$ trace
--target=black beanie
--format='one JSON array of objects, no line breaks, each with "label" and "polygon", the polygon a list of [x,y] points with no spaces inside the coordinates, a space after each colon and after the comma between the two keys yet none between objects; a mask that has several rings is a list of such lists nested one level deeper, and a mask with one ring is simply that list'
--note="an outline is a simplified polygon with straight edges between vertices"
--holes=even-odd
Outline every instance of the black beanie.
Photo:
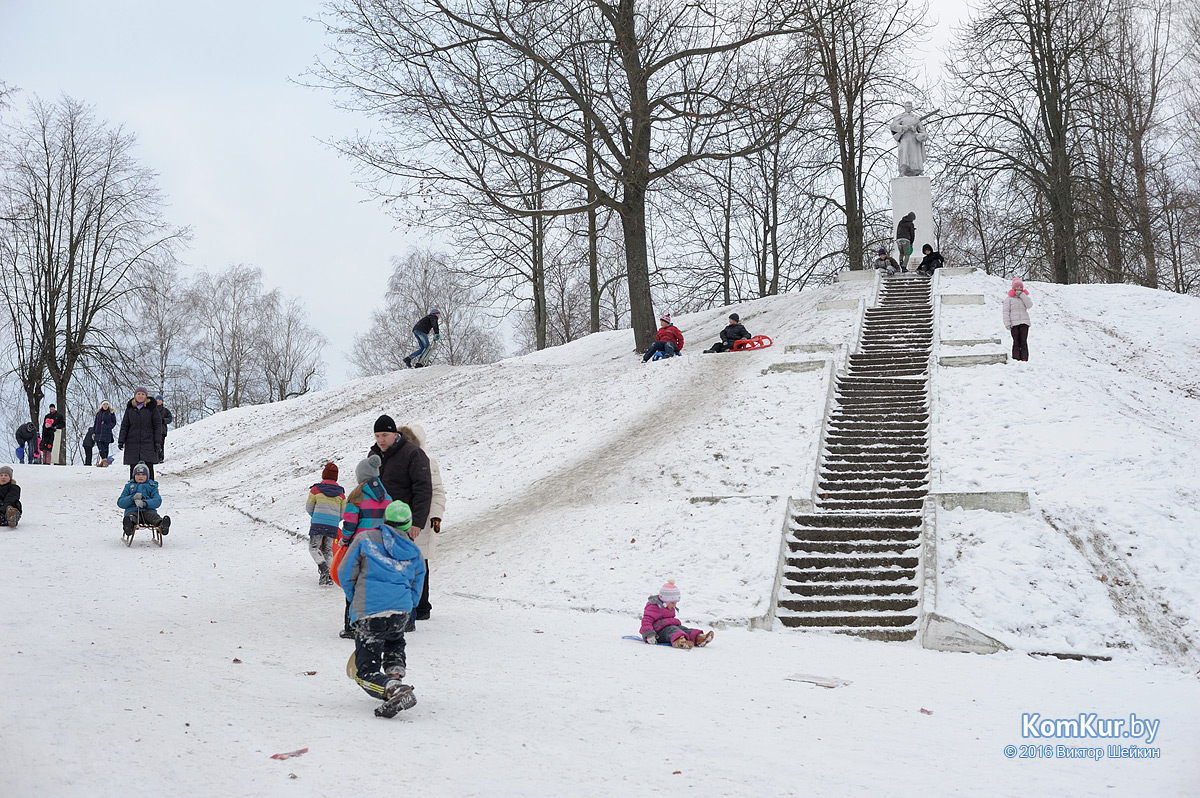
[{"label": "black beanie", "polygon": [[397,433],[398,431],[394,421],[391,417],[385,414],[378,417],[374,425],[374,432],[388,432]]},{"label": "black beanie", "polygon": [[740,323],[740,316],[736,313],[731,313],[728,318],[736,323]]}]

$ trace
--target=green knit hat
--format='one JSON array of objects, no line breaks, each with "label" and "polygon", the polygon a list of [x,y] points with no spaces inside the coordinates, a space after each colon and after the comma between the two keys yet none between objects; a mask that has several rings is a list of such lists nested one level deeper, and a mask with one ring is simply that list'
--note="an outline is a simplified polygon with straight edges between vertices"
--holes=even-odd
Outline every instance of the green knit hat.
[{"label": "green knit hat", "polygon": [[405,502],[397,500],[390,503],[385,510],[384,519],[391,526],[401,531],[406,531],[411,527],[412,521],[412,516],[410,508]]}]

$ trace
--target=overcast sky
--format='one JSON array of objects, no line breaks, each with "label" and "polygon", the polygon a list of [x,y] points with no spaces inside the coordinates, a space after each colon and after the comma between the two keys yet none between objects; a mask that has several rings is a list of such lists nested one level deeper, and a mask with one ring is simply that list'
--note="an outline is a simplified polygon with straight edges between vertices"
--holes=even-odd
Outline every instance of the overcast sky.
[{"label": "overcast sky", "polygon": [[[305,299],[313,324],[331,340],[326,353],[330,385],[346,379],[344,357],[384,290],[392,256],[425,243],[416,232],[402,230],[353,183],[351,164],[320,142],[348,135],[366,122],[331,107],[331,94],[294,84],[324,51],[327,37],[317,21],[321,0],[210,0],[184,3],[177,0],[0,0],[0,79],[21,90],[10,113],[19,114],[32,94],[51,101],[65,94],[93,105],[99,117],[137,134],[139,160],[158,173],[172,223],[192,227],[191,247],[181,255],[185,265],[218,270],[239,262],[262,269],[266,289],[277,287]],[[937,1],[943,23],[933,36],[932,51],[944,45],[947,22],[958,19],[962,5],[951,0]]]}]

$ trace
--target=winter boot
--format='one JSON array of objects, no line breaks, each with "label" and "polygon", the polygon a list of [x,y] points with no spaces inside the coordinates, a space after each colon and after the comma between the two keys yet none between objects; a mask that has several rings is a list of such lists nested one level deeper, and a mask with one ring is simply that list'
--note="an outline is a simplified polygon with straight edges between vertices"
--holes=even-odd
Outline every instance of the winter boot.
[{"label": "winter boot", "polygon": [[707,632],[703,632],[696,637],[695,646],[700,647],[704,647],[711,641],[714,636],[714,632],[710,630]]},{"label": "winter boot", "polygon": [[689,650],[693,648],[693,643],[687,639],[687,636],[681,636],[672,641],[671,645],[676,648],[685,650]]},{"label": "winter boot", "polygon": [[384,703],[375,709],[375,716],[380,717],[391,718],[403,710],[410,709],[417,703],[411,686],[403,684],[398,680],[390,680],[385,687]]},{"label": "winter boot", "polygon": [[14,507],[7,507],[5,514],[5,520],[10,529],[14,529],[17,528],[21,513]]},{"label": "winter boot", "polygon": [[395,664],[387,666],[384,670],[385,675],[397,680],[401,680],[406,674],[406,668],[402,665]]},{"label": "winter boot", "polygon": [[159,525],[159,531],[161,535],[166,536],[169,532],[171,521],[170,516],[163,516]]},{"label": "winter boot", "polygon": [[410,356],[403,357],[403,361],[406,367],[411,368],[412,368],[412,365]]},{"label": "winter boot", "polygon": [[135,531],[135,521],[134,516],[132,514],[124,516],[123,522],[123,536],[127,538],[133,538]]},{"label": "winter boot", "polygon": [[348,627],[344,627],[339,633],[339,637],[345,639],[355,639],[355,634],[352,628]]},{"label": "winter boot", "polygon": [[318,584],[322,586],[333,584],[333,581],[330,575],[330,569],[328,564],[324,563],[318,564],[319,578]]}]

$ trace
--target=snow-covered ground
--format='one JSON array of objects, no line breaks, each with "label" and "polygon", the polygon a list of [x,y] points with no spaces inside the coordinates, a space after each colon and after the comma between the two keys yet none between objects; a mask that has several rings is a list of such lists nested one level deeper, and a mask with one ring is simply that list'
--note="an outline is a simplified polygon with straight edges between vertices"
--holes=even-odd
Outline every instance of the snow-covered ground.
[{"label": "snow-covered ground", "polygon": [[[288,403],[233,411],[172,433],[160,481],[174,529],[161,550],[143,536],[123,547],[115,503],[126,469],[17,467],[28,515],[9,537],[8,577],[0,588],[0,795],[330,795],[410,792],[426,795],[648,795],[687,790],[699,795],[1200,795],[1200,686],[1197,671],[1200,499],[1194,486],[1200,425],[1200,304],[1195,300],[1123,286],[1030,286],[1035,304],[1029,363],[938,370],[934,385],[933,490],[1028,490],[1030,512],[939,511],[940,610],[999,637],[1015,650],[987,657],[745,626],[769,609],[787,498],[809,492],[830,370],[769,371],[770,366],[831,356],[785,349],[789,345],[852,344],[858,313],[817,307],[826,300],[872,299],[871,283],[852,283],[739,306],[747,327],[775,338],[773,349],[736,355],[700,355],[721,328],[726,309],[686,316],[687,357],[642,366],[627,331],[597,335],[564,347],[486,367],[429,369],[358,381]],[[304,542],[303,492],[330,458],[348,475],[371,441],[371,423],[381,411],[425,426],[451,495],[432,575],[434,615],[409,637],[409,675],[420,703],[390,722],[372,716],[373,702],[343,675],[352,644],[337,637],[343,602],[337,588],[320,588]],[[1090,713],[1160,720],[1152,745],[1162,756],[1148,760],[1020,758],[1028,744],[1106,747],[1110,741],[1022,738],[1022,712],[1060,719]],[[712,646],[689,652],[631,642],[645,597],[669,576],[682,587],[681,618],[719,628]],[[940,291],[985,294],[986,305],[939,308],[942,338],[999,337],[1000,279],[939,275]],[[1111,654],[1112,662],[1075,662],[1027,657],[1029,649]],[[830,690],[787,679],[798,672],[839,677],[852,683]],[[307,747],[308,753],[280,762],[269,755]]]}]

